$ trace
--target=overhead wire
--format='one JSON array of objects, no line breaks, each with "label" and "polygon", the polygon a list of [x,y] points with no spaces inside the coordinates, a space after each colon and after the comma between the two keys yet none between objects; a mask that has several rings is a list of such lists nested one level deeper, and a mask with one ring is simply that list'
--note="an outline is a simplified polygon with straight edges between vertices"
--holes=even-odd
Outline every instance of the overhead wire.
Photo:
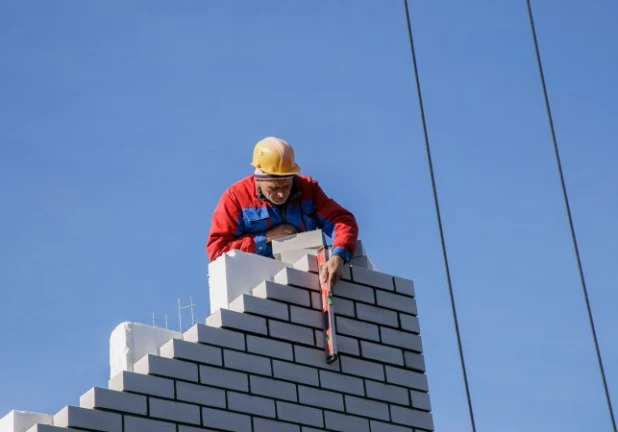
[{"label": "overhead wire", "polygon": [[582,265],[569,202],[556,135],[554,125],[543,69],[531,4],[531,0],[526,0],[530,24],[535,48],[537,63],[540,75],[546,108],[553,144],[557,166],[559,174],[566,211],[568,218],[573,245],[583,292],[596,353],[599,368],[602,380],[610,417],[614,432],[617,432],[616,420],[614,415],[609,391],[594,323],[593,314],[591,308]]},{"label": "overhead wire", "polygon": [[409,42],[412,58],[419,104],[425,144],[429,167],[439,230],[442,250],[450,298],[458,345],[459,353],[465,388],[472,431],[476,432],[475,422],[466,369],[456,308],[445,242],[436,185],[426,122],[416,56],[409,10],[408,1],[404,0],[404,5],[408,32]]}]

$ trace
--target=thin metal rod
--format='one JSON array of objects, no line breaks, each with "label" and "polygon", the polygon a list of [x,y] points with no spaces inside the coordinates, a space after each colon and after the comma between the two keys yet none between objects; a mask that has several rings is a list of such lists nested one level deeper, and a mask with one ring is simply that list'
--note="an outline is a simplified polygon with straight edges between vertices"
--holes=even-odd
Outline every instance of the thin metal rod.
[{"label": "thin metal rod", "polygon": [[587,311],[601,376],[603,384],[610,417],[614,432],[617,432],[616,420],[614,415],[610,396],[595,328],[594,321],[589,299],[577,241],[566,187],[563,173],[559,150],[548,96],[536,32],[530,0],[526,0],[536,55],[544,96],[546,109],[551,132],[553,144],[567,215],[580,278],[586,305]]},{"label": "thin metal rod", "polygon": [[476,432],[476,428],[465,363],[454,297],[447,255],[442,224],[436,185],[427,128],[422,97],[421,89],[414,44],[408,4],[407,0],[404,0],[405,9],[409,40],[416,80],[416,85],[426,148],[435,205],[443,255],[453,315],[457,338],[460,359],[463,375],[472,430]]}]

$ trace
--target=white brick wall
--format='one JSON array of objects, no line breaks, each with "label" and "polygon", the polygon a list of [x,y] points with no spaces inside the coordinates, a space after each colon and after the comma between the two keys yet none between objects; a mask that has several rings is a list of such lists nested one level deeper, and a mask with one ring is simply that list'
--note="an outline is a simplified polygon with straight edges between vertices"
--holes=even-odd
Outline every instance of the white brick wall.
[{"label": "white brick wall", "polygon": [[272,280],[264,281],[209,316],[204,324],[197,324],[183,333],[181,338],[170,339],[138,360],[132,370],[122,370],[110,378],[107,389],[94,387],[79,397],[79,406],[67,406],[54,415],[52,425],[33,425],[28,432],[56,432],[69,429],[118,432],[205,432],[219,430],[255,432],[309,432],[313,431],[420,432],[434,430],[413,281],[363,268],[349,267],[346,276],[334,290],[340,359],[329,365],[325,362],[315,267],[309,256],[296,261],[296,269],[284,269],[276,273]]}]

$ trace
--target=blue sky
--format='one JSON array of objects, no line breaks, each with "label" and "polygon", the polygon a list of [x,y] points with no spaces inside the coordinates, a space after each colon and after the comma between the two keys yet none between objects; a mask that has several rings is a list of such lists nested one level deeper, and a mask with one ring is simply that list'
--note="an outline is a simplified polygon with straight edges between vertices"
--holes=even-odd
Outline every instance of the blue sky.
[{"label": "blue sky", "polygon": [[[294,144],[303,172],[317,178],[327,193],[356,214],[368,253],[382,270],[415,280],[436,430],[455,432],[470,430],[417,100],[402,1],[274,2],[134,1],[83,2],[59,0],[0,3],[0,225],[0,330],[2,337],[0,417],[12,409],[54,413],[93,386],[107,386],[109,334],[121,321],[150,322],[151,314],[168,315],[177,328],[177,299],[186,304],[192,294],[200,320],[208,310],[205,243],[213,207],[226,186],[249,172],[253,143],[267,135],[279,135]],[[478,431],[602,431],[611,430],[569,231],[535,57],[525,2],[476,2],[410,2],[427,122]],[[613,401],[618,400],[617,294],[615,269],[618,258],[618,181],[614,170],[618,161],[618,50],[618,3],[612,0],[583,1],[532,2],[582,261]]]}]

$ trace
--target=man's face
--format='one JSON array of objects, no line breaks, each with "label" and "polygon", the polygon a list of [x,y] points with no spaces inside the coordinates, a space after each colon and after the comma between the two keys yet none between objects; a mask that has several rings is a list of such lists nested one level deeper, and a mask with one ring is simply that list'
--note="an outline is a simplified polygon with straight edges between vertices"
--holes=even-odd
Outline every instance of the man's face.
[{"label": "man's face", "polygon": [[275,180],[261,180],[257,182],[257,183],[261,190],[268,200],[277,205],[283,204],[288,198],[290,194],[293,183],[292,177],[287,179]]}]

